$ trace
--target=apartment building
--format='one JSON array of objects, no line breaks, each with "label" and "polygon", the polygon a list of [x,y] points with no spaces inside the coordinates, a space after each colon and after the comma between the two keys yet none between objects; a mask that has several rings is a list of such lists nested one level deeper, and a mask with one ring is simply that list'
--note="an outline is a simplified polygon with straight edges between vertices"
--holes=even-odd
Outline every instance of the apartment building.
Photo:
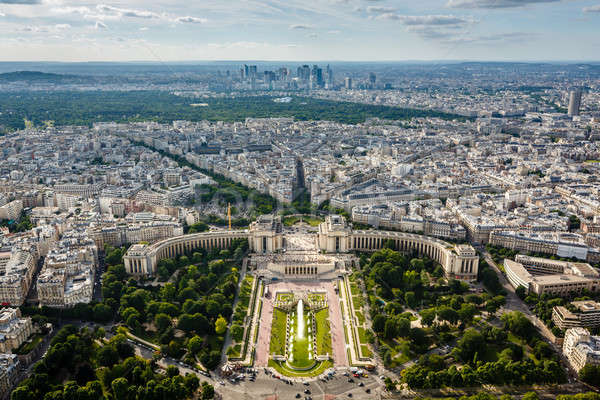
[{"label": "apartment building", "polygon": [[600,365],[600,336],[592,336],[587,329],[578,327],[580,328],[571,328],[566,331],[563,346],[563,353],[574,370],[578,372],[586,365]]},{"label": "apartment building", "polygon": [[19,360],[17,354],[0,354],[0,399],[7,399],[9,396],[12,389],[17,382],[19,375],[18,371],[19,369]]},{"label": "apartment building", "polygon": [[14,200],[0,207],[0,219],[9,220],[17,220],[20,216],[23,209],[23,202],[20,200]]},{"label": "apartment building", "polygon": [[17,308],[5,308],[0,310],[0,353],[8,353],[17,348],[29,338],[33,330],[32,322],[30,318],[21,318],[21,311]]},{"label": "apartment building", "polygon": [[571,302],[572,308],[575,308],[575,311],[571,311],[567,307],[561,306],[556,306],[553,308],[552,319],[557,327],[563,330],[579,327],[588,328],[600,327],[600,303],[590,300],[586,300],[584,301],[577,301]]},{"label": "apartment building", "polygon": [[24,302],[30,287],[35,269],[37,260],[31,252],[18,249],[13,249],[10,258],[6,263],[4,269],[0,271],[0,303],[19,306]]},{"label": "apartment building", "polygon": [[522,255],[517,255],[514,261],[509,259],[504,259],[504,267],[507,278],[513,287],[517,288],[522,285],[527,291],[540,295],[546,293],[562,296],[570,295],[572,293],[580,293],[584,290],[595,292],[600,290],[600,274],[590,265],[586,263],[577,263],[560,261]]},{"label": "apartment building", "polygon": [[89,303],[93,298],[94,281],[98,259],[98,252],[95,242],[83,232],[72,231],[66,236],[48,253],[37,281],[37,291],[39,304],[58,307],[68,307],[80,303]]}]

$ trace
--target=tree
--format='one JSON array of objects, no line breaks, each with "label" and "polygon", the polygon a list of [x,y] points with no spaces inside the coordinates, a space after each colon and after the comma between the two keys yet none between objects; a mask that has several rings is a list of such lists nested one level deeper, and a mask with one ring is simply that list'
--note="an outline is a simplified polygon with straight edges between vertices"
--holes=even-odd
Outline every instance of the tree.
[{"label": "tree", "polygon": [[421,319],[421,323],[426,326],[431,326],[433,323],[435,319],[436,315],[436,310],[433,308],[428,308],[430,309],[425,309],[421,311],[420,310]]},{"label": "tree", "polygon": [[502,320],[505,324],[505,328],[517,335],[523,338],[528,338],[534,334],[536,330],[534,326],[524,314],[518,311],[511,311],[513,312],[506,313],[502,315]]},{"label": "tree", "polygon": [[527,291],[525,287],[521,285],[519,285],[515,290],[516,295],[522,300],[524,300],[525,299],[527,295]]},{"label": "tree", "polygon": [[115,397],[115,400],[126,400],[127,398],[127,392],[129,385],[129,383],[127,379],[123,377],[119,377],[112,381],[111,386],[113,392]]},{"label": "tree", "polygon": [[215,368],[219,363],[221,358],[221,353],[217,350],[212,350],[214,351],[204,353],[201,357],[201,361],[203,365],[207,368],[211,370]]},{"label": "tree", "polygon": [[106,322],[110,321],[113,317],[113,313],[110,307],[102,303],[97,303],[93,308],[93,317],[95,321],[102,322]]},{"label": "tree", "polygon": [[463,303],[458,311],[458,315],[461,321],[466,324],[470,323],[473,319],[473,317],[477,314],[477,310],[475,306],[469,303]]},{"label": "tree", "polygon": [[448,322],[452,324],[454,324],[458,321],[459,317],[458,313],[453,309],[447,306],[442,306],[437,309],[437,315],[440,320],[443,320]]},{"label": "tree", "polygon": [[179,368],[173,365],[169,365],[166,370],[167,376],[171,378],[179,375]]},{"label": "tree", "polygon": [[527,392],[522,398],[522,400],[539,400],[539,397],[536,392]]},{"label": "tree", "polygon": [[464,333],[461,339],[457,343],[456,350],[461,359],[465,362],[469,362],[473,360],[475,354],[482,351],[485,345],[485,339],[483,335],[479,332],[472,328],[468,328]]},{"label": "tree", "polygon": [[385,328],[386,319],[384,315],[380,314],[376,314],[378,315],[375,315],[372,322],[372,326],[373,330],[377,333],[383,333]]},{"label": "tree", "polygon": [[228,323],[227,324],[227,320],[223,317],[219,316],[215,322],[215,332],[220,335],[224,334],[226,332]]},{"label": "tree", "polygon": [[582,381],[594,386],[600,386],[600,367],[595,365],[588,364],[583,367],[579,372],[579,376]]},{"label": "tree", "polygon": [[172,324],[171,318],[166,314],[162,313],[160,313],[155,316],[154,321],[155,324],[159,332],[163,332],[169,328]]},{"label": "tree", "polygon": [[119,355],[117,351],[113,346],[109,345],[104,345],[97,353],[97,359],[98,363],[102,366],[111,367],[119,361]]},{"label": "tree", "polygon": [[416,307],[417,303],[417,301],[416,296],[414,292],[408,291],[410,292],[406,292],[404,298],[407,305],[412,308]]},{"label": "tree", "polygon": [[215,394],[214,387],[208,383],[203,381],[202,386],[202,400],[209,400],[213,399]]},{"label": "tree", "polygon": [[398,333],[396,321],[392,318],[389,318],[385,323],[384,333],[384,337],[387,339],[392,339],[396,337]]},{"label": "tree", "polygon": [[190,395],[191,395],[197,391],[200,385],[200,382],[198,378],[195,374],[188,373],[187,375],[186,373],[184,380],[184,384]]},{"label": "tree", "polygon": [[396,331],[398,336],[405,337],[409,336],[410,332],[410,326],[411,328],[410,320],[407,319],[402,317],[398,317],[400,318],[396,318]]},{"label": "tree", "polygon": [[188,341],[188,350],[194,355],[196,355],[201,349],[203,345],[203,341],[199,336],[195,335]]},{"label": "tree", "polygon": [[35,395],[25,386],[20,386],[15,389],[12,393],[10,398],[12,399],[10,400],[33,400],[35,399]]}]

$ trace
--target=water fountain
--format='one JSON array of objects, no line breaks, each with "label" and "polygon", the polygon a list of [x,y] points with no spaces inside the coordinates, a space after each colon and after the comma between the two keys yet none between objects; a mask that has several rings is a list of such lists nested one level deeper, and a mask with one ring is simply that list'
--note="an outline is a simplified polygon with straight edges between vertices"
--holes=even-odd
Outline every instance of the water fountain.
[{"label": "water fountain", "polygon": [[303,301],[304,300],[300,299],[297,304],[297,338],[299,339],[303,339],[304,337],[305,323],[304,316],[304,312]]}]

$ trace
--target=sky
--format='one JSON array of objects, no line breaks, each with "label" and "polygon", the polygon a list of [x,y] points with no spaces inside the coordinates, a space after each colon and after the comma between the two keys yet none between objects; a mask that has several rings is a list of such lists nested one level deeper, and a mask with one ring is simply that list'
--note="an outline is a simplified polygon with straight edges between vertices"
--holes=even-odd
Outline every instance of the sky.
[{"label": "sky", "polygon": [[153,62],[231,60],[330,61],[376,61],[483,60],[498,61],[600,61],[600,0],[158,0],[126,0],[95,2],[75,0],[0,0],[0,61],[149,61]]}]

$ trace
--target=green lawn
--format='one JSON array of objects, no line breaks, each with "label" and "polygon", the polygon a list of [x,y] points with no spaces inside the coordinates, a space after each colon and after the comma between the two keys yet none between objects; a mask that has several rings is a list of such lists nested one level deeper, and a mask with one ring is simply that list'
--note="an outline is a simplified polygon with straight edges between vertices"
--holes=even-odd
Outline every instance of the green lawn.
[{"label": "green lawn", "polygon": [[319,217],[304,216],[301,218],[297,216],[291,216],[289,217],[284,217],[283,220],[283,224],[288,227],[289,227],[301,221],[301,220],[309,225],[313,227],[317,227],[319,224],[323,222],[323,219],[317,218]]},{"label": "green lawn", "polygon": [[367,330],[366,329],[362,327],[359,327],[357,328],[358,332],[358,338],[361,344],[365,344],[368,343],[367,332]]},{"label": "green lawn", "polygon": [[325,301],[325,294],[321,293],[312,293],[308,294],[308,299],[313,302],[320,302]]},{"label": "green lawn", "polygon": [[316,340],[317,346],[317,354],[319,355],[332,354],[332,348],[330,332],[330,325],[328,319],[329,314],[328,309],[325,308],[315,313],[316,326],[317,332]]},{"label": "green lawn", "polygon": [[290,293],[278,293],[277,296],[276,300],[282,302],[288,302],[293,300],[293,295]]},{"label": "green lawn", "polygon": [[355,314],[358,320],[358,323],[361,325],[365,323],[366,321],[366,320],[362,312],[356,311]]},{"label": "green lawn", "polygon": [[353,283],[351,283],[350,286],[352,296],[356,296],[360,294],[360,291],[357,284]]},{"label": "green lawn", "polygon": [[275,308],[273,314],[273,320],[272,325],[270,346],[269,350],[270,354],[285,355],[286,326],[287,318],[287,313],[279,309]]},{"label": "green lawn", "polygon": [[363,307],[364,303],[362,296],[353,296],[352,300],[353,300],[354,307],[355,311],[357,311],[361,309]]},{"label": "green lawn", "polygon": [[367,345],[361,345],[361,352],[364,357],[372,357],[372,353],[370,349],[369,349]]}]

